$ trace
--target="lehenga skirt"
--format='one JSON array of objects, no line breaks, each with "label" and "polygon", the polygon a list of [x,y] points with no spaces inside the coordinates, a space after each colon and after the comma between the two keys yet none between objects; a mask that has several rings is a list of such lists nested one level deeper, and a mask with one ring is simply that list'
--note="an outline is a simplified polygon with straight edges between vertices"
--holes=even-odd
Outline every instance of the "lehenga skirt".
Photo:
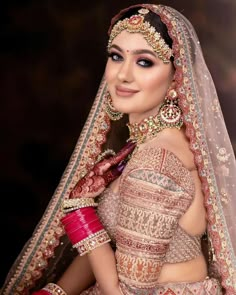
[{"label": "lehenga skirt", "polygon": [[[196,282],[190,283],[184,282],[159,284],[157,287],[150,289],[141,289],[130,287],[126,285],[121,283],[122,294],[127,295],[219,295],[223,294],[219,283],[216,279],[212,278],[207,278],[203,281]],[[81,293],[81,295],[101,295],[98,285],[96,285]]]}]

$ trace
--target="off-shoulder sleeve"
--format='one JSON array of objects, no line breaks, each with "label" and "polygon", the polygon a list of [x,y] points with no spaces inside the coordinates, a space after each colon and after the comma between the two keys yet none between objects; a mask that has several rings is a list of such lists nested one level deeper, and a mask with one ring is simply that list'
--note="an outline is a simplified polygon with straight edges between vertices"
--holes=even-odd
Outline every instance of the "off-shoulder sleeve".
[{"label": "off-shoulder sleeve", "polygon": [[130,162],[124,174],[121,182],[120,197],[120,207],[117,221],[116,236],[116,244],[117,248],[116,252],[117,266],[119,278],[122,283],[139,288],[153,288],[157,283],[159,274],[171,239],[178,224],[179,219],[186,211],[192,202],[194,195],[194,184],[191,174],[174,154],[166,150],[159,148],[150,148],[150,149],[138,152]]}]

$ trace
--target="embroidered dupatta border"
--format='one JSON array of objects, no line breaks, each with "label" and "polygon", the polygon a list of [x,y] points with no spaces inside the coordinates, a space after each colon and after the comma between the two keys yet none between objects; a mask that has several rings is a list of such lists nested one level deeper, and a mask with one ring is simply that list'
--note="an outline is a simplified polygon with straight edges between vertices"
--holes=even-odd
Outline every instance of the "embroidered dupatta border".
[{"label": "embroidered dupatta border", "polygon": [[205,205],[207,209],[208,227],[208,233],[213,243],[214,251],[217,259],[223,286],[227,291],[227,295],[235,295],[235,286],[232,277],[234,270],[231,264],[233,257],[233,252],[225,219],[215,178],[214,170],[212,166],[204,130],[204,123],[202,119],[199,97],[197,91],[193,77],[192,68],[192,61],[189,41],[184,22],[177,18],[172,12],[171,8],[158,5],[156,12],[160,15],[161,19],[167,26],[169,34],[173,41],[174,63],[176,68],[175,79],[177,83],[177,90],[180,100],[180,105],[184,115],[184,122],[186,126],[186,134],[190,141],[190,147],[194,155],[195,162],[198,168],[198,172],[201,180],[205,198]]},{"label": "embroidered dupatta border", "polygon": [[29,290],[34,286],[35,281],[41,277],[44,269],[47,267],[48,259],[53,256],[55,248],[59,245],[59,239],[64,233],[60,220],[63,215],[61,208],[62,200],[68,198],[70,192],[76,183],[94,164],[98,156],[101,152],[101,148],[106,139],[106,135],[110,128],[110,121],[104,110],[104,100],[106,89],[106,84],[103,78],[98,91],[98,92],[87,120],[68,164],[57,188],[43,216],[33,234],[31,240],[27,243],[18,257],[13,268],[14,273],[11,271],[8,275],[7,280],[7,285],[3,287],[3,295],[25,295],[29,294]]}]

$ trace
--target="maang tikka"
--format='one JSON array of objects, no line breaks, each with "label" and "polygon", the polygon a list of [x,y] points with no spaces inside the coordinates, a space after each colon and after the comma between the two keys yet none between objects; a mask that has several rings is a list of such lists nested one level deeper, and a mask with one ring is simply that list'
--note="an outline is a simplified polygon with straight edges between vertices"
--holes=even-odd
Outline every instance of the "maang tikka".
[{"label": "maang tikka", "polygon": [[175,89],[172,88],[168,90],[164,103],[160,107],[158,116],[160,121],[163,126],[171,128],[176,128],[180,129],[182,127],[183,123],[182,115],[182,111],[178,105],[178,97],[177,93]]},{"label": "maang tikka", "polygon": [[107,91],[105,99],[105,110],[108,116],[112,121],[116,121],[120,120],[123,116],[123,113],[120,112],[116,110],[112,103],[112,101],[110,93]]},{"label": "maang tikka", "polygon": [[169,45],[167,44],[155,27],[151,25],[148,21],[145,21],[145,15],[151,12],[145,8],[140,8],[138,13],[131,16],[131,17],[120,20],[112,27],[109,38],[108,45],[108,49],[109,51],[115,37],[120,34],[124,30],[130,33],[141,33],[148,44],[152,47],[154,51],[161,60],[165,63],[170,63],[170,59],[173,55],[173,52]]}]

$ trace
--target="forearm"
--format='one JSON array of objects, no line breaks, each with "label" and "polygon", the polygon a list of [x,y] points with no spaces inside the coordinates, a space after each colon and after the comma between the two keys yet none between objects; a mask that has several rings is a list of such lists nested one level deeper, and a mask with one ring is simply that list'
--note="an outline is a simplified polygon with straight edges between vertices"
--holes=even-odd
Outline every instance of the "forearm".
[{"label": "forearm", "polygon": [[116,266],[116,262],[114,252],[111,247],[109,243],[107,243],[91,251],[88,255],[88,259],[90,263],[93,272],[100,289],[103,295],[120,295],[122,294],[119,287],[119,283],[117,271]]},{"label": "forearm", "polygon": [[57,283],[68,295],[78,295],[84,290],[91,286],[96,280],[103,295],[121,295],[119,288],[119,284],[117,272],[114,252],[109,244],[107,243],[93,250],[89,254],[82,256],[77,256],[62,276]]},{"label": "forearm", "polygon": [[74,248],[76,248],[81,256],[87,256],[93,273],[103,294],[106,295],[114,294],[120,295],[117,271],[115,257],[114,253],[109,243],[110,239],[98,217],[94,208],[92,207],[88,207],[84,208],[81,208],[68,214],[64,217],[61,220],[64,226],[66,232]]},{"label": "forearm", "polygon": [[78,255],[64,273],[57,283],[67,294],[68,295],[77,295],[81,293],[81,292],[89,287],[94,283],[95,283],[95,277],[94,277],[92,269],[88,260],[88,256],[87,255],[83,256]]}]

